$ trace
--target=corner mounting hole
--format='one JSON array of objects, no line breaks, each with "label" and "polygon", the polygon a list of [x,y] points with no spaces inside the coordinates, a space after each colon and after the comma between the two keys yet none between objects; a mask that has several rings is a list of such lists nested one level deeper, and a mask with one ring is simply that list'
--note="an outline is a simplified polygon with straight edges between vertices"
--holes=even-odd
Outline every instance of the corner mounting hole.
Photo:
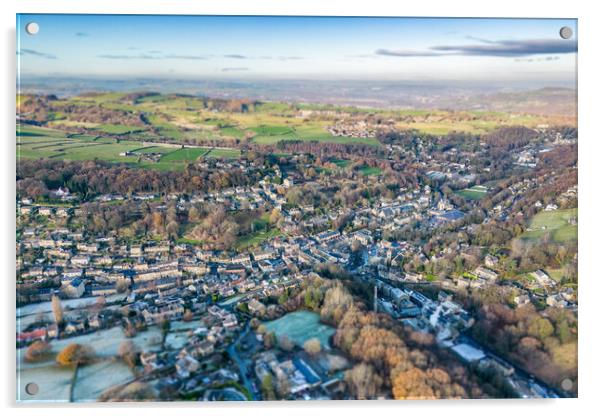
[{"label": "corner mounting hole", "polygon": [[40,27],[39,26],[36,22],[30,22],[26,24],[25,28],[26,32],[30,35],[36,35],[39,31]]},{"label": "corner mounting hole", "polygon": [[565,26],[561,28],[559,32],[561,38],[566,40],[571,38],[573,34],[573,30],[569,27],[567,26]]},{"label": "corner mounting hole", "polygon": [[29,383],[25,386],[25,390],[27,394],[32,396],[37,394],[39,391],[39,386],[35,383]]}]

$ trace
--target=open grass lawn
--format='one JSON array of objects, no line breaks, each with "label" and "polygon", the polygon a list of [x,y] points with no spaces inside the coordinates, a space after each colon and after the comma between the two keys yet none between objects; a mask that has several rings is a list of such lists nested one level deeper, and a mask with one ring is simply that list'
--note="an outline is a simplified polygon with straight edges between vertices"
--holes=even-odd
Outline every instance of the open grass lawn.
[{"label": "open grass lawn", "polygon": [[36,136],[20,136],[17,140],[17,145],[20,146],[34,145],[37,147],[47,144],[53,144],[75,142],[75,139],[69,139],[65,137]]},{"label": "open grass lawn", "polygon": [[222,128],[219,131],[220,135],[224,137],[243,138],[245,133],[244,130],[242,130],[238,128],[230,126]]},{"label": "open grass lawn", "polygon": [[456,190],[456,194],[459,195],[468,200],[478,200],[486,196],[488,191],[487,187],[480,185],[475,185],[473,187],[457,191]]},{"label": "open grass lawn", "polygon": [[74,120],[60,119],[62,120],[50,121],[48,124],[49,126],[54,127],[60,128],[61,126],[72,127],[80,127],[92,129],[98,126],[99,124],[98,123],[88,122],[82,122]]},{"label": "open grass lawn", "polygon": [[239,250],[244,250],[261,245],[265,241],[269,239],[274,238],[282,234],[277,228],[272,228],[274,229],[254,232],[241,237],[239,239],[235,244],[235,249]]},{"label": "open grass lawn", "polygon": [[104,103],[114,101],[118,101],[126,95],[125,93],[117,92],[108,92],[106,93],[98,94],[73,97],[72,101],[73,100],[93,103]]},{"label": "open grass lawn", "polygon": [[160,136],[175,140],[179,140],[183,138],[184,134],[179,130],[175,127],[161,127],[160,129],[159,127],[159,132]]},{"label": "open grass lawn", "polygon": [[30,137],[52,137],[65,138],[66,136],[65,132],[59,130],[40,127],[30,125],[22,124],[17,124],[16,129],[16,134],[17,138]]},{"label": "open grass lawn", "polygon": [[308,339],[317,338],[320,342],[323,349],[330,349],[329,340],[336,330],[332,327],[324,324],[320,322],[320,315],[314,312],[302,310],[286,314],[282,317],[278,319],[263,323],[269,332],[274,332],[277,337],[286,336],[299,347],[303,347],[303,345]]},{"label": "open grass lawn", "polygon": [[258,135],[253,137],[252,141],[259,144],[274,144],[283,141],[293,141],[299,139],[291,133],[286,135],[276,135],[270,136]]},{"label": "open grass lawn", "polygon": [[236,149],[214,149],[216,148],[212,149],[204,155],[204,157],[221,158],[230,159],[234,159],[240,157],[241,153],[240,150]]},{"label": "open grass lawn", "polygon": [[85,134],[69,134],[67,137],[71,139],[91,140],[96,140],[100,139],[100,136],[97,136]]},{"label": "open grass lawn", "polygon": [[551,278],[557,282],[560,282],[562,278],[566,275],[565,271],[561,268],[559,269],[546,269],[546,271]]},{"label": "open grass lawn", "polygon": [[163,154],[167,154],[175,151],[173,147],[161,146],[150,146],[141,148],[135,150],[136,153],[141,154],[159,153]]},{"label": "open grass lawn", "polygon": [[477,134],[484,134],[502,126],[521,125],[528,127],[535,127],[541,119],[535,116],[511,114],[502,112],[471,111],[451,113],[444,111],[412,110],[403,110],[400,115],[410,116],[417,119],[416,121],[400,121],[395,125],[400,129],[414,129],[424,133],[438,135],[444,135],[453,131]]},{"label": "open grass lawn", "polygon": [[573,241],[577,240],[577,225],[568,222],[572,219],[577,219],[578,213],[576,208],[572,209],[549,211],[543,211],[537,214],[531,221],[529,225],[530,230],[525,232],[521,237],[522,239],[536,241],[541,239],[548,235],[550,236],[552,241],[559,243]]},{"label": "open grass lawn", "polygon": [[383,171],[379,168],[378,167],[374,167],[364,166],[359,169],[359,172],[366,176],[374,176],[381,175]]},{"label": "open grass lawn", "polygon": [[130,126],[114,124],[103,124],[95,127],[95,129],[102,132],[110,134],[121,135],[135,132],[144,130],[143,128],[136,126]]},{"label": "open grass lawn", "polygon": [[185,237],[180,237],[182,238],[178,238],[176,242],[179,244],[184,244],[195,245],[202,245],[204,241],[189,238]]},{"label": "open grass lawn", "polygon": [[169,122],[164,116],[156,114],[148,114],[146,117],[155,128],[157,128],[158,132],[160,136],[165,137],[176,140],[180,140],[184,137],[184,133],[175,125]]},{"label": "open grass lawn", "polygon": [[[65,153],[64,159],[73,160],[86,160],[97,159],[112,162],[122,162],[127,160],[127,157],[119,156],[120,153],[133,150],[139,146],[139,143],[135,142],[119,142],[121,143],[99,144],[93,143],[73,144],[68,147],[62,147],[62,149]],[[60,150],[61,148],[56,149]]]},{"label": "open grass lawn", "polygon": [[351,163],[352,162],[348,160],[334,159],[330,162],[341,168],[345,168],[349,166]]},{"label": "open grass lawn", "polygon": [[565,226],[561,227],[553,232],[552,236],[554,241],[559,242],[572,241],[577,239],[577,234],[578,232],[576,224],[575,226]]},{"label": "open grass lawn", "polygon": [[206,148],[182,148],[169,153],[168,153],[160,159],[160,162],[192,162],[198,159],[200,156],[205,154],[209,150]]},{"label": "open grass lawn", "polygon": [[285,135],[293,132],[293,129],[287,126],[273,125],[260,125],[260,126],[249,128],[261,136],[270,136]]}]

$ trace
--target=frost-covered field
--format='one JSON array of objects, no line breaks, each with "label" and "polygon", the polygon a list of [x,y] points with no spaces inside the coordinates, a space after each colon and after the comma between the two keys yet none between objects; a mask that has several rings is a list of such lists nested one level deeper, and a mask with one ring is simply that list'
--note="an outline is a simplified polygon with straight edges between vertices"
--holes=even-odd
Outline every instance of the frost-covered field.
[{"label": "frost-covered field", "polygon": [[269,332],[274,332],[277,337],[285,335],[298,346],[302,347],[305,341],[312,338],[318,338],[323,348],[328,349],[330,336],[336,332],[334,328],[319,322],[320,317],[317,313],[306,311],[298,311],[289,313],[280,318],[273,321],[266,322],[265,325]]},{"label": "frost-covered field", "polygon": [[[17,308],[17,319],[28,315],[35,315],[39,313],[48,313],[52,311],[52,305],[50,301],[44,302],[31,304]],[[68,311],[72,309],[78,309],[93,305],[98,301],[99,297],[87,297],[83,298],[63,300],[62,299],[61,304],[64,310]],[[125,298],[125,295],[121,294],[115,294],[106,297],[105,299],[108,304]]]},{"label": "frost-covered field", "polygon": [[[64,402],[69,401],[69,396],[70,386],[74,371],[74,368],[64,368],[59,366],[53,362],[49,362],[47,365],[22,369],[17,372],[17,401],[24,401]],[[39,392],[34,396],[29,396],[25,391],[25,386],[29,383],[34,382],[39,386]]]},{"label": "frost-covered field", "polygon": [[[69,401],[70,386],[74,371],[74,367],[61,367],[55,363],[54,358],[66,345],[77,343],[91,347],[99,361],[92,364],[80,367],[73,392],[74,401],[95,401],[104,390],[112,386],[126,382],[134,376],[128,367],[115,357],[118,353],[119,347],[124,340],[129,339],[142,351],[150,351],[159,350],[162,337],[160,328],[153,326],[146,331],[142,331],[132,338],[126,338],[121,327],[116,327],[80,336],[51,341],[52,353],[49,360],[41,362],[28,363],[23,360],[24,349],[17,350],[17,378],[18,384],[17,401],[27,401],[64,402]],[[34,396],[30,396],[25,393],[25,385],[33,381],[39,385],[39,393]]]},{"label": "frost-covered field", "polygon": [[116,359],[109,359],[94,364],[81,367],[79,371],[73,394],[75,402],[79,402],[96,401],[102,392],[109,388],[126,382],[133,379],[133,374],[129,367],[120,360]]}]

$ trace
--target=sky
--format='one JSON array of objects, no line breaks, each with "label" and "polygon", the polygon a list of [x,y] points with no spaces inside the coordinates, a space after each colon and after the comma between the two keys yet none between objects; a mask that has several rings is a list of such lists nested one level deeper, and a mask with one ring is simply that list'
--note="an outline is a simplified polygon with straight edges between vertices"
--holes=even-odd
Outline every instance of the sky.
[{"label": "sky", "polygon": [[[115,78],[156,77],[191,79],[317,79],[470,81],[523,82],[533,80],[561,86],[573,85],[576,77],[577,23],[576,19],[489,19],[302,17],[98,15],[17,15],[17,60],[19,75],[24,81],[29,76],[66,76]],[[41,30],[33,36],[26,33],[25,27],[28,22],[37,22]],[[569,41],[558,36],[562,26],[570,27],[574,34]]]}]

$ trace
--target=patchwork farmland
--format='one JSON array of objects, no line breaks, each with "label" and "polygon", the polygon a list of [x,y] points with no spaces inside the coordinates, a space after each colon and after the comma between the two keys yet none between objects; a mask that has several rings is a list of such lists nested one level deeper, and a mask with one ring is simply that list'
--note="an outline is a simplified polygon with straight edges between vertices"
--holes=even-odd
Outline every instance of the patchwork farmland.
[{"label": "patchwork farmland", "polygon": [[155,143],[147,143],[130,140],[121,140],[108,137],[79,134],[72,134],[59,130],[27,125],[17,125],[17,160],[45,158],[68,160],[100,160],[113,163],[123,163],[133,166],[162,170],[182,170],[187,164],[203,158],[238,158],[241,154],[239,149],[204,147],[185,147]]}]

